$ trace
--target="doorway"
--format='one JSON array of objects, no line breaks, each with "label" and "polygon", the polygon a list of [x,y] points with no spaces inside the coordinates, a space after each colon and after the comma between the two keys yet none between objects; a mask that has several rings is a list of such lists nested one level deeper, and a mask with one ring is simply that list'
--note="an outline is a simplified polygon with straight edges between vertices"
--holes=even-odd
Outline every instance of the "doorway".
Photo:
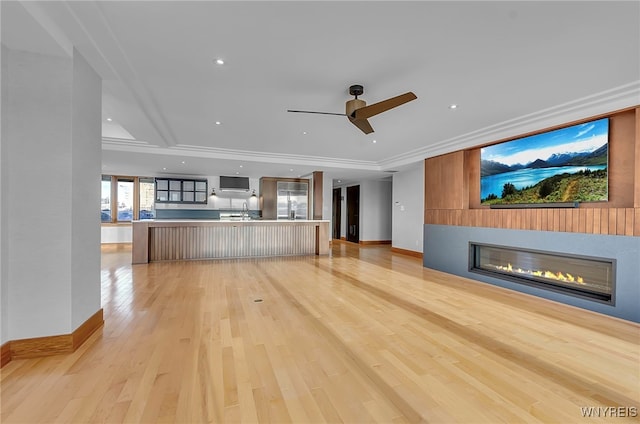
[{"label": "doorway", "polygon": [[341,235],[341,188],[333,188],[333,196],[332,203],[333,205],[332,216],[333,227],[332,232],[333,234],[332,239],[340,239]]},{"label": "doorway", "polygon": [[347,241],[359,243],[359,212],[360,190],[360,185],[347,187]]}]

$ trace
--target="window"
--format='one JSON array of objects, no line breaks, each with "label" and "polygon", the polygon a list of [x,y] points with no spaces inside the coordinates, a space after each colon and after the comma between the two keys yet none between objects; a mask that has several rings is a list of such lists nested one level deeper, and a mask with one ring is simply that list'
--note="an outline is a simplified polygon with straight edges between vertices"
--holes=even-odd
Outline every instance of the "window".
[{"label": "window", "polygon": [[139,178],[139,212],[138,219],[151,219],[155,218],[155,209],[154,205],[155,193],[155,182],[153,178]]},{"label": "window", "polygon": [[111,213],[111,176],[102,176],[101,187],[101,222],[112,222]]},{"label": "window", "polygon": [[156,178],[156,201],[162,203],[207,203],[207,180],[173,179],[166,179]]},{"label": "window", "polygon": [[117,221],[131,222],[133,218],[134,202],[134,180],[130,178],[117,177],[117,217]]},{"label": "window", "polygon": [[103,175],[101,184],[101,222],[107,223],[130,222],[135,219],[153,219],[155,215],[154,198],[155,200],[155,178],[143,177],[113,176]]}]

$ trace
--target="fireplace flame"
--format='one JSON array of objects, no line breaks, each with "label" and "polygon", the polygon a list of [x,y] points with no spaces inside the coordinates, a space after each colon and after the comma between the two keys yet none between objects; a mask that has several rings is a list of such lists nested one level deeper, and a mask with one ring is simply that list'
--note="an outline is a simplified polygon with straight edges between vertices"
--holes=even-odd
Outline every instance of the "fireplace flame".
[{"label": "fireplace flame", "polygon": [[549,279],[557,281],[568,282],[576,283],[584,285],[585,284],[583,278],[580,276],[574,276],[570,273],[554,272],[548,270],[544,271],[540,270],[524,270],[520,268],[514,269],[511,263],[508,263],[507,266],[499,265],[496,266],[496,269],[506,272],[511,273],[523,274],[531,276]]}]

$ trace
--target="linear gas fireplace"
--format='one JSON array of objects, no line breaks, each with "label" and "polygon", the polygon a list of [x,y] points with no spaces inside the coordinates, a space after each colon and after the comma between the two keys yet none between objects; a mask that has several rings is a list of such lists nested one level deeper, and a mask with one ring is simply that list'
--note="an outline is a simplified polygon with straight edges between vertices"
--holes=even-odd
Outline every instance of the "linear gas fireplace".
[{"label": "linear gas fireplace", "polygon": [[474,243],[470,241],[469,258],[469,271],[549,290],[610,304],[614,305],[615,273],[615,259],[574,255],[547,251],[531,250],[521,248]]}]

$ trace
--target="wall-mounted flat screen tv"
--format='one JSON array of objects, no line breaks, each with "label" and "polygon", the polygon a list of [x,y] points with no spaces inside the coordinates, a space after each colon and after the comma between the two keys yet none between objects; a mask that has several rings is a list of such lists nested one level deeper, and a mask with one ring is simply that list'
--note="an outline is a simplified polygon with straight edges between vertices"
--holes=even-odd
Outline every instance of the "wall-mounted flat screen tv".
[{"label": "wall-mounted flat screen tv", "polygon": [[605,118],[489,146],[481,148],[481,204],[486,205],[586,202],[608,201],[608,147],[609,119]]}]

